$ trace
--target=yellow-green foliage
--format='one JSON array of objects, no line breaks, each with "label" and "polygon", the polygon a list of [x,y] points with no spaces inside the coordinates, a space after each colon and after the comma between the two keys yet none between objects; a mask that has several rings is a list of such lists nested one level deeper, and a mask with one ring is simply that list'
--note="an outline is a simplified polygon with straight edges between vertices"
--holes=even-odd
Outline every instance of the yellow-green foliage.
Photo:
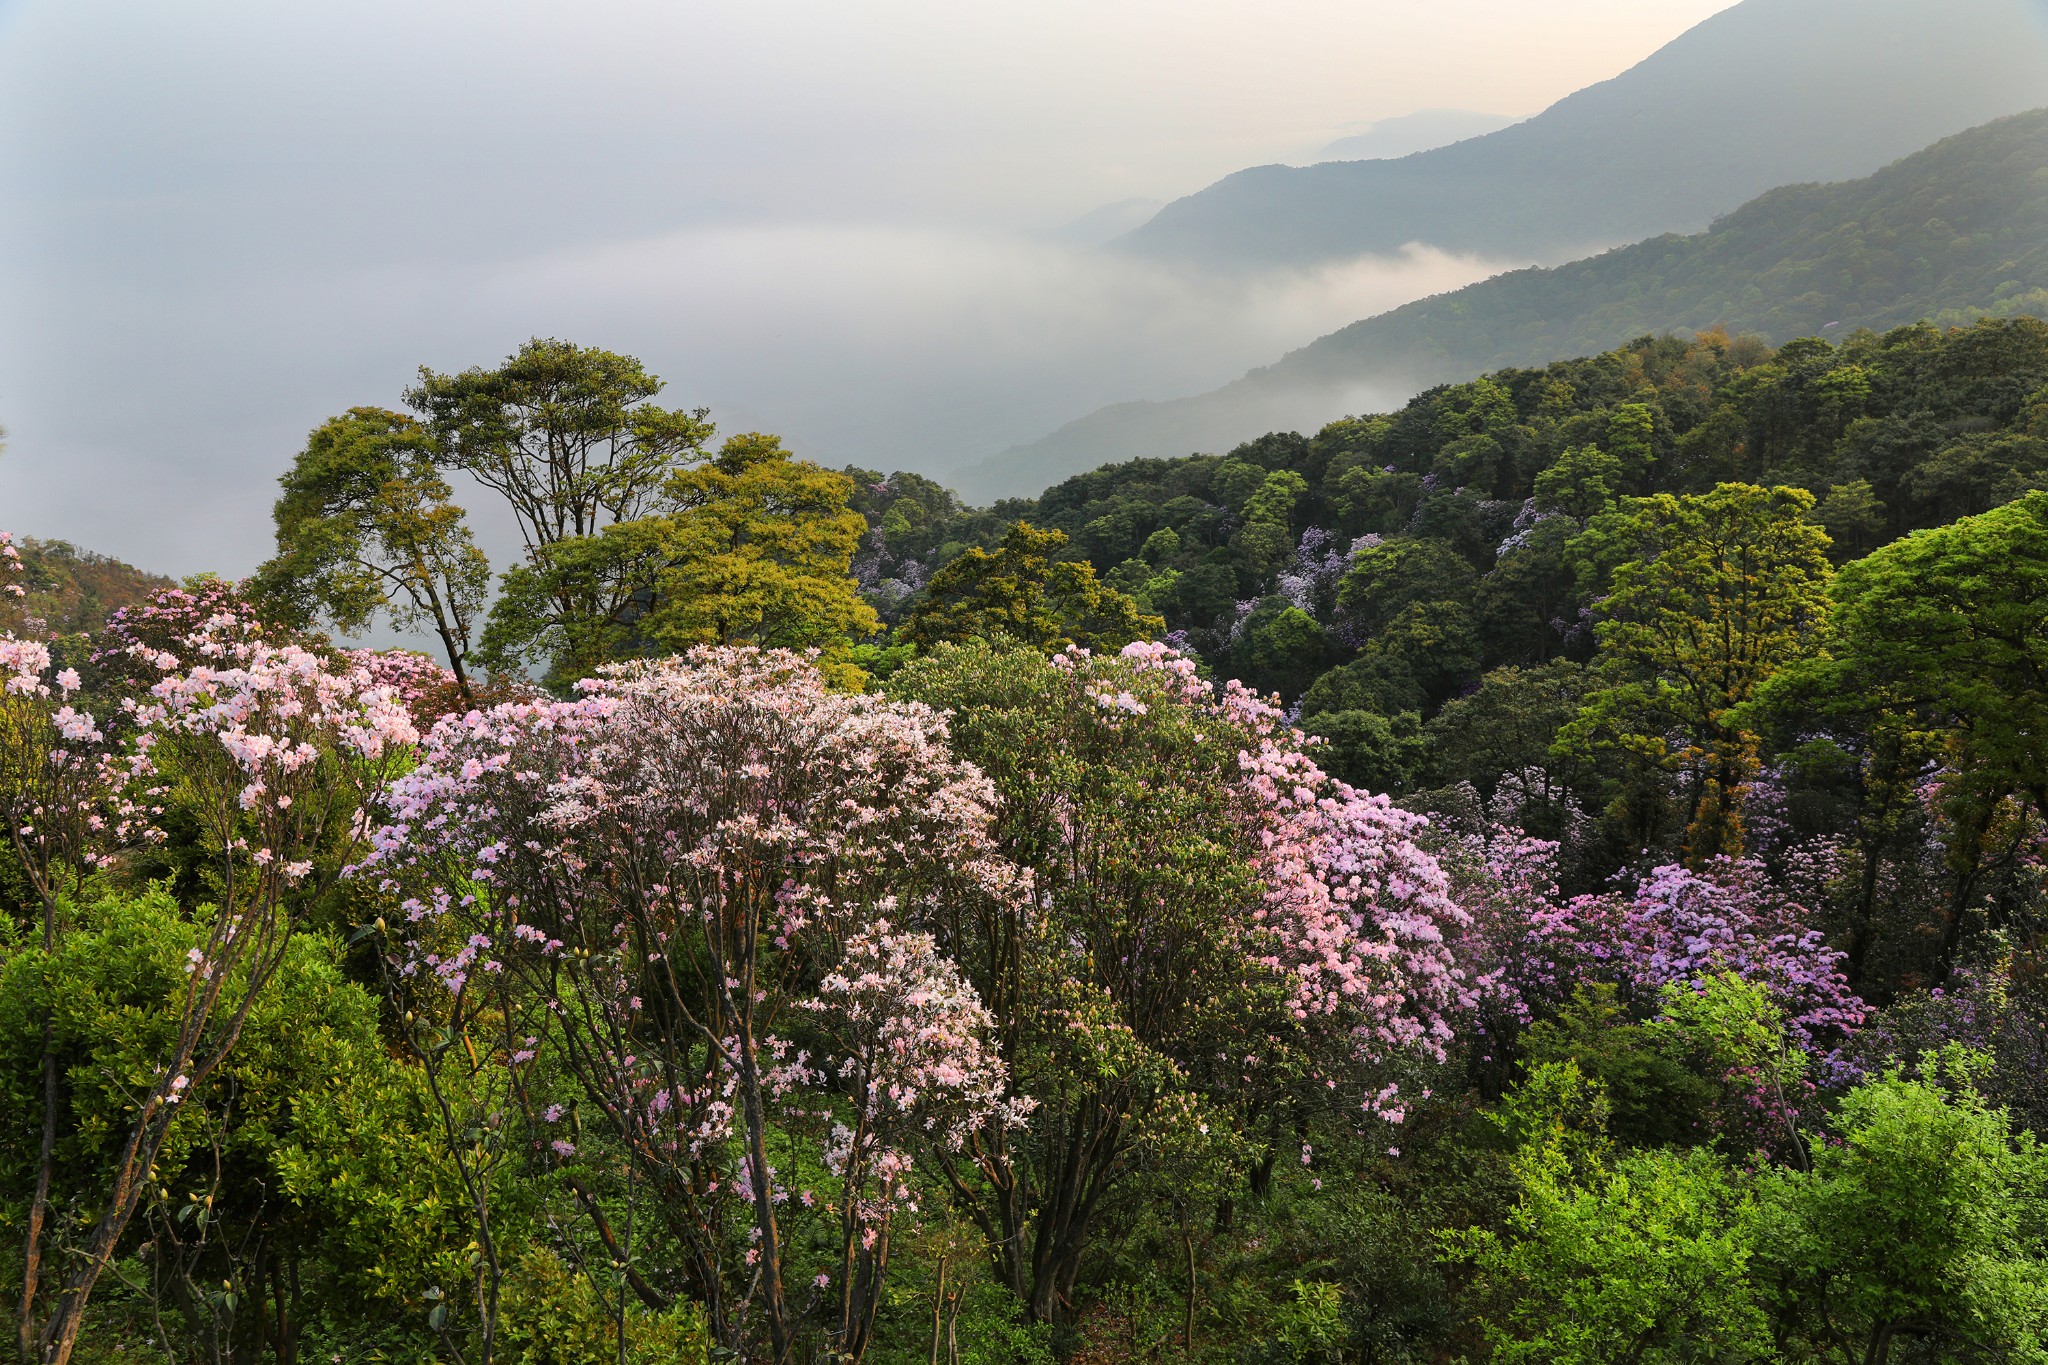
[{"label": "yellow-green foliage", "polygon": [[[501,1302],[500,1359],[520,1365],[618,1365],[621,1359],[620,1342],[621,1315],[619,1302],[601,1299],[587,1275],[577,1273],[550,1249],[537,1243],[529,1245],[515,1263],[508,1267]],[[629,1297],[624,1308],[624,1360],[630,1365],[694,1365],[707,1359],[708,1339],[700,1306],[684,1301],[661,1313],[651,1312]]]}]

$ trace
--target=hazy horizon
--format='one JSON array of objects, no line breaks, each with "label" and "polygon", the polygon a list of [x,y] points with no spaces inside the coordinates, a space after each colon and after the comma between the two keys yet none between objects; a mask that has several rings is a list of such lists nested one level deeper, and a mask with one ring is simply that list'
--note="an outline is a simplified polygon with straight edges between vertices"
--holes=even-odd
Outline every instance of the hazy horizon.
[{"label": "hazy horizon", "polygon": [[1305,160],[1360,126],[1432,108],[1524,115],[1626,68],[1730,0],[1577,0],[1533,9],[1494,0],[1442,4],[1053,3],[995,11],[904,0],[872,6],[606,3],[571,9],[533,4],[153,5],[0,2],[0,426],[0,525],[74,542],[167,572],[247,572],[266,552],[272,483],[314,423],[353,404],[392,405],[417,365],[447,370],[494,362],[535,333],[635,352],[670,382],[666,402],[709,406],[723,430],[771,429],[820,462],[939,470],[975,461],[1110,400],[1200,391],[1354,318],[1515,265],[1418,252],[1305,275],[1219,282],[1074,249],[1057,230],[1105,204],[1180,196],[1244,165]]}]

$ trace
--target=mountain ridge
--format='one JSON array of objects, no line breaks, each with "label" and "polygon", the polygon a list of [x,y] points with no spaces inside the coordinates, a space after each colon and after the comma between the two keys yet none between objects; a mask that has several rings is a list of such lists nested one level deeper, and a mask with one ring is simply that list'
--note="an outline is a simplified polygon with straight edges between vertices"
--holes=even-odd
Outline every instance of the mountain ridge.
[{"label": "mountain ridge", "polygon": [[1117,404],[1084,416],[1036,442],[1016,446],[955,476],[968,496],[1010,495],[1118,459],[1222,449],[1272,430],[1311,429],[1348,411],[1395,402],[1422,388],[1499,369],[1600,351],[1642,334],[1718,327],[1783,340],[1928,319],[1952,324],[1987,315],[2048,314],[2048,108],[2005,118],[1947,138],[1858,181],[1774,188],[1694,236],[1666,234],[1561,266],[1521,269],[1353,323],[1215,390],[1183,399]]},{"label": "mountain ridge", "polygon": [[1301,266],[1423,243],[1445,250],[1553,263],[1667,231],[1691,232],[1775,185],[1858,177],[1966,127],[2048,103],[2048,27],[2027,0],[1745,0],[1696,26],[1627,71],[1567,96],[1533,118],[1491,133],[1399,159],[1250,167],[1169,204],[1116,244],[1134,254],[1233,270]]}]

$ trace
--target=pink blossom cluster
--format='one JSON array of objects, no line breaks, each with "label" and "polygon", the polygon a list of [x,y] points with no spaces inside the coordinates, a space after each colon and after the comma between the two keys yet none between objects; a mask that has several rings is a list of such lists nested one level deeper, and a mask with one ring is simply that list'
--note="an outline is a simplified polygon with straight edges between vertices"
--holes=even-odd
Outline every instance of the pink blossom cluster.
[{"label": "pink blossom cluster", "polygon": [[[1372,1066],[1405,1051],[1442,1059],[1457,1020],[1476,999],[1453,947],[1471,923],[1439,861],[1416,842],[1427,820],[1329,776],[1313,761],[1307,739],[1288,725],[1281,709],[1232,680],[1219,689],[1197,677],[1194,661],[1163,643],[1147,642],[1125,647],[1119,662],[1141,675],[1163,680],[1174,698],[1213,718],[1219,736],[1236,735],[1240,820],[1256,848],[1255,869],[1267,889],[1261,903],[1247,908],[1245,943],[1255,962],[1287,982],[1293,1016],[1304,1028],[1341,1035],[1355,1060]],[[1391,1089],[1366,1087],[1361,1107],[1389,1119],[1401,1113]],[[1069,653],[1067,668],[1085,667],[1085,657]]]},{"label": "pink blossom cluster", "polygon": [[81,870],[105,864],[106,795],[109,771],[104,735],[95,716],[71,703],[83,684],[74,668],[57,668],[47,643],[0,633],[0,699],[12,703],[0,716],[0,817],[33,865],[24,869],[45,895],[54,894],[53,874],[59,869]]},{"label": "pink blossom cluster", "polygon": [[1731,971],[1764,987],[1784,1014],[1789,1032],[1804,1047],[1824,1051],[1860,1025],[1865,1013],[1842,971],[1844,954],[1827,946],[1819,931],[1809,926],[1807,909],[1775,889],[1765,868],[1755,860],[1721,858],[1701,873],[1676,865],[1659,866],[1646,875],[1620,908],[1619,937],[1624,972],[1644,990],[1696,980],[1712,972]]},{"label": "pink blossom cluster", "polygon": [[835,1120],[821,1159],[841,1184],[841,1214],[850,1221],[848,1244],[871,1253],[897,1207],[915,1211],[912,1140],[923,1139],[957,1151],[971,1134],[988,1126],[1022,1127],[1035,1102],[1009,1093],[1009,1072],[990,1039],[994,1022],[969,982],[926,933],[897,932],[880,920],[849,938],[837,966],[821,980],[816,997],[803,1004],[817,1015],[839,1050],[824,1068],[852,1102],[845,1120]]},{"label": "pink blossom cluster", "polygon": [[829,1069],[846,1082],[862,1122],[879,1134],[910,1128],[934,1135],[948,1148],[957,1150],[969,1134],[992,1121],[1019,1127],[1034,1104],[1030,1099],[1007,1095],[1007,1068],[987,1038],[994,1021],[956,964],[939,953],[931,934],[895,931],[885,919],[862,929],[848,940],[837,966],[822,979],[812,1008],[822,1016],[843,1052]]},{"label": "pink blossom cluster", "polygon": [[19,599],[26,596],[25,586],[16,580],[24,574],[25,570],[15,538],[11,532],[0,530],[0,595]]},{"label": "pink blossom cluster", "polygon": [[[360,669],[337,670],[313,652],[294,644],[273,645],[247,638],[231,618],[218,638],[204,625],[188,639],[195,662],[186,663],[170,651],[137,644],[133,654],[162,674],[142,698],[124,698],[123,707],[135,731],[121,766],[129,792],[141,794],[127,809],[129,833],[147,833],[147,820],[160,808],[148,802],[169,770],[231,798],[251,824],[233,840],[253,864],[295,882],[309,872],[308,821],[324,818],[328,804],[355,785],[322,764],[330,756],[367,763],[370,781],[419,739],[410,717],[393,692]],[[315,806],[293,813],[296,804],[310,801]],[[167,767],[165,750],[177,753]]]},{"label": "pink blossom cluster", "polygon": [[[911,1141],[959,1142],[971,1128],[1024,1112],[985,1032],[987,1013],[923,926],[963,899],[992,898],[1014,910],[1028,904],[1029,881],[995,854],[989,835],[994,796],[986,777],[948,751],[944,718],[927,707],[829,691],[810,660],[787,652],[703,647],[685,657],[610,666],[572,701],[515,701],[440,719],[420,747],[418,765],[387,789],[387,819],[356,872],[394,899],[405,920],[390,948],[394,976],[457,994],[487,989],[546,1011],[572,1074],[638,1160],[704,1195],[706,1246],[715,1245],[731,1199],[753,1205],[754,1256],[777,1265],[778,1212],[792,1197],[765,1156],[771,1115],[782,1133],[815,1132],[843,1188],[841,1206],[853,1242],[872,1236],[905,1187]],[[789,1030],[816,1024],[837,1043],[829,1057],[796,1043]]]},{"label": "pink blossom cluster", "polygon": [[1583,898],[1568,902],[1560,894],[1556,869],[1559,844],[1533,838],[1510,826],[1497,823],[1451,842],[1444,852],[1454,876],[1458,898],[1470,920],[1456,941],[1456,955],[1467,970],[1477,1009],[1477,1029],[1483,1036],[1503,1040],[1544,1012],[1563,1004],[1579,981],[1609,979],[1620,935],[1619,915],[1610,901]]},{"label": "pink blossom cluster", "polygon": [[1469,926],[1470,917],[1451,895],[1450,880],[1437,860],[1413,841],[1425,819],[1324,775],[1304,753],[1269,739],[1242,756],[1247,791],[1257,800],[1265,825],[1259,871],[1269,890],[1254,918],[1269,931],[1267,963],[1288,973],[1294,984],[1294,1008],[1297,1019],[1338,1020],[1348,1027],[1363,1059],[1383,1060],[1396,1051],[1417,1050],[1441,1060],[1452,1037],[1452,1019],[1472,1005],[1473,992],[1453,957],[1452,938]]},{"label": "pink blossom cluster", "polygon": [[264,641],[270,636],[254,608],[237,584],[224,580],[207,580],[192,588],[173,587],[158,590],[138,605],[122,608],[111,615],[95,641],[90,662],[147,687],[163,670],[147,666],[163,653],[184,657],[196,653],[204,643],[223,649]]},{"label": "pink blossom cluster", "polygon": [[1655,867],[1630,892],[1557,899],[1541,841],[1519,841],[1503,830],[1487,852],[1484,873],[1471,879],[1465,903],[1476,911],[1474,930],[1461,947],[1483,996],[1502,1026],[1516,1025],[1560,1004],[1579,981],[1611,981],[1648,1006],[1664,987],[1730,971],[1765,988],[1783,1014],[1793,1042],[1823,1056],[1863,1022],[1864,1008],[1843,974],[1844,956],[1809,925],[1807,909],[1775,884],[1759,861],[1721,859],[1699,873],[1674,864]]},{"label": "pink blossom cluster", "polygon": [[427,730],[446,708],[443,702],[453,694],[455,678],[451,670],[427,656],[413,651],[355,649],[340,652],[346,666],[364,671],[377,686],[389,689],[398,701],[414,716],[416,724]]}]

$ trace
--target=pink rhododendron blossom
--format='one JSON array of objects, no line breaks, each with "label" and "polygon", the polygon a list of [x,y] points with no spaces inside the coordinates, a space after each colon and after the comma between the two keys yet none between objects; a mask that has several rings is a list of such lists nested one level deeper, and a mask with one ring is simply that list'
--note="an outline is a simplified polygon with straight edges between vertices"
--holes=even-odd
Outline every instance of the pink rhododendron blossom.
[{"label": "pink rhododendron blossom", "polygon": [[[395,978],[433,983],[459,1000],[478,990],[501,992],[508,1012],[534,999],[568,1045],[559,1056],[591,1107],[659,1187],[699,1191],[676,1235],[709,1277],[733,1273],[720,1248],[730,1218],[746,1218],[763,1276],[783,1274],[783,1220],[799,1207],[768,1160],[768,1137],[810,1136],[840,1184],[847,1272],[838,1277],[841,1296],[871,1295],[886,1258],[886,1211],[905,1205],[914,1146],[954,1142],[992,1117],[1025,1112],[993,1050],[978,1039],[983,1017],[973,993],[919,924],[961,899],[1022,906],[1029,881],[993,854],[991,785],[947,750],[944,719],[928,708],[830,691],[807,659],[774,651],[699,649],[688,657],[609,667],[572,701],[521,700],[442,717],[421,744],[418,765],[385,793],[387,818],[355,874],[389,897],[403,928],[389,947]],[[843,1045],[829,1056],[796,1045],[775,1022],[795,1012],[826,1024]],[[828,984],[815,994],[800,988],[812,963]]]}]

